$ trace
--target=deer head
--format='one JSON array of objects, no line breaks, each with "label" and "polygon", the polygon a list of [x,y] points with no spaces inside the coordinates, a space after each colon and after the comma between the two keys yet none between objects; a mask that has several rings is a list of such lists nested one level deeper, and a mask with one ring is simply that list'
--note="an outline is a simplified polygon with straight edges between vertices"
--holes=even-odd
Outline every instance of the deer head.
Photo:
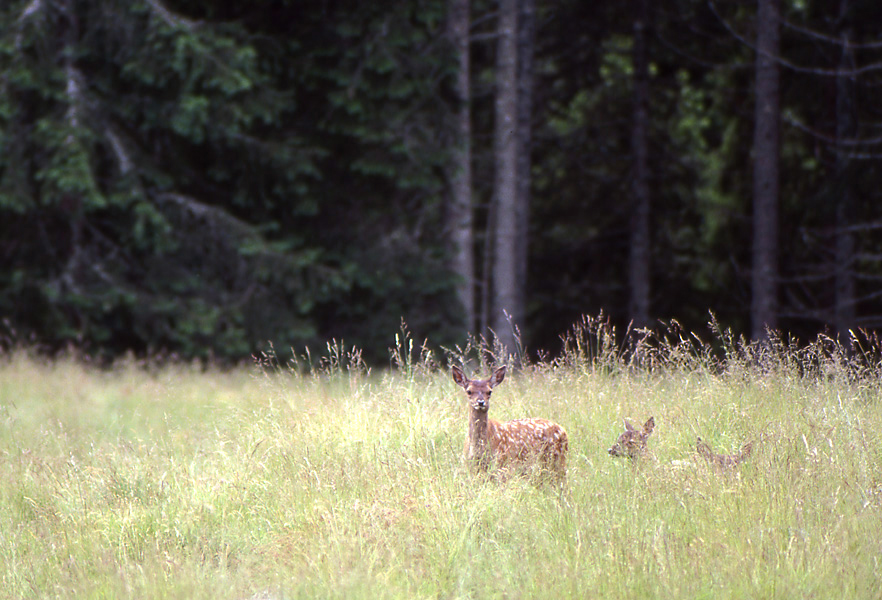
[{"label": "deer head", "polygon": [[476,379],[472,380],[468,379],[458,367],[454,366],[452,369],[452,374],[454,381],[464,389],[468,398],[471,410],[481,413],[487,413],[489,410],[489,402],[492,390],[496,386],[503,381],[506,371],[506,366],[499,367],[490,378],[485,380]]},{"label": "deer head", "polygon": [[647,447],[647,441],[654,429],[655,425],[654,417],[651,416],[646,422],[641,430],[636,429],[628,420],[624,420],[625,430],[618,438],[616,442],[608,451],[611,456],[620,457],[636,458],[645,452]]}]

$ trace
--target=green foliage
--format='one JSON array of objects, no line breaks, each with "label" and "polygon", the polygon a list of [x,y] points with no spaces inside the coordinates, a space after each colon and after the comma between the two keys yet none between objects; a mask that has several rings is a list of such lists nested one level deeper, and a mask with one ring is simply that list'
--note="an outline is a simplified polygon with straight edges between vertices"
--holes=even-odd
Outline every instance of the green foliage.
[{"label": "green foliage", "polygon": [[[0,312],[24,339],[36,339],[50,352],[73,343],[107,359],[129,350],[242,359],[273,341],[281,348],[322,344],[333,337],[364,348],[366,361],[383,362],[388,332],[404,318],[420,338],[428,336],[445,346],[463,341],[448,255],[446,200],[453,134],[455,64],[445,38],[448,3],[442,0],[220,3],[203,0],[9,1],[0,5]],[[535,71],[527,317],[521,325],[526,350],[557,352],[561,334],[583,315],[605,311],[620,329],[628,322],[632,163],[634,11],[630,4],[569,1],[538,4]],[[746,324],[750,304],[753,111],[751,40],[756,8],[744,3],[668,0],[652,3],[648,34],[653,316],[700,327],[709,308],[736,331]],[[879,276],[877,143],[836,143],[836,73],[842,54],[837,38],[851,31],[859,71],[852,80],[857,139],[873,140],[878,117],[869,99],[878,85],[878,48],[869,43],[879,30],[876,2],[854,0],[843,16],[824,3],[802,0],[781,5],[791,26],[783,29],[780,227],[782,317],[787,328],[809,340],[826,321],[835,298],[836,211],[843,198],[854,198],[850,213],[856,251],[848,265],[855,276],[857,325],[879,323]],[[472,2],[472,125],[476,255],[490,247],[491,206],[495,3]],[[479,280],[488,278],[479,256]]]},{"label": "green foliage", "polygon": [[[402,10],[389,13],[360,5],[338,6],[328,15],[290,4],[256,5],[245,10],[200,2],[168,3],[159,1],[9,2],[0,11],[0,235],[0,309],[23,337],[37,336],[49,351],[72,342],[106,358],[128,350],[240,359],[273,339],[284,347],[320,342],[341,328],[354,331],[352,342],[369,344],[375,327],[352,327],[349,319],[396,323],[403,315],[445,337],[444,313],[420,315],[451,296],[452,281],[437,257],[445,243],[436,222],[441,203],[444,120],[428,109],[448,60],[438,39],[443,32],[444,2],[399,3]],[[388,245],[387,238],[408,231],[407,243]],[[375,224],[353,236],[360,221]]]}]

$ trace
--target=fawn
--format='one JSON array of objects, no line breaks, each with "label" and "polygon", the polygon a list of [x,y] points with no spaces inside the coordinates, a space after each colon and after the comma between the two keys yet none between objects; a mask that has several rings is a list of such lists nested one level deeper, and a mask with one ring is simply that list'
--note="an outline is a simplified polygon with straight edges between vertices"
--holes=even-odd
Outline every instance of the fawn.
[{"label": "fawn", "polygon": [[735,467],[748,458],[752,451],[752,442],[745,444],[738,453],[729,455],[715,454],[708,444],[698,437],[696,443],[696,450],[710,465],[722,469],[726,469]]},{"label": "fawn", "polygon": [[468,379],[458,367],[454,366],[451,371],[454,381],[465,390],[469,403],[469,426],[465,449],[465,458],[478,470],[487,471],[493,466],[500,475],[512,470],[525,472],[534,465],[561,483],[565,483],[568,440],[566,429],[556,423],[545,419],[523,419],[501,422],[488,418],[489,404],[492,389],[503,381],[506,371],[505,366],[498,368],[489,379]]},{"label": "fawn", "polygon": [[654,429],[655,425],[654,417],[650,416],[644,425],[642,430],[636,429],[629,421],[625,420],[625,431],[618,438],[616,442],[607,452],[614,457],[627,457],[632,459],[641,455],[646,451],[647,445],[647,441]]}]

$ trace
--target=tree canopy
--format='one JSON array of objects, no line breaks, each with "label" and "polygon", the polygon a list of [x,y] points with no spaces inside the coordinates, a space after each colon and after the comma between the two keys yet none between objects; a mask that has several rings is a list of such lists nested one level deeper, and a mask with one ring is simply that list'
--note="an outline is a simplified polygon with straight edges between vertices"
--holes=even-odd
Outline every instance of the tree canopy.
[{"label": "tree canopy", "polygon": [[[403,318],[414,335],[442,346],[463,343],[468,322],[479,335],[489,323],[463,313],[462,296],[473,289],[476,307],[492,302],[495,226],[494,185],[498,143],[494,141],[499,5],[476,0],[468,8],[470,86],[462,88],[462,38],[451,40],[449,0],[416,0],[228,3],[205,0],[9,0],[0,7],[0,313],[7,331],[51,351],[71,344],[107,358],[128,351],[240,359],[272,342],[280,349],[321,344],[333,337],[364,349],[368,359],[382,360]],[[529,2],[534,20],[529,58],[528,162],[516,163],[530,190],[528,220],[517,221],[517,238],[528,252],[518,272],[524,300],[517,325],[528,350],[558,351],[559,337],[583,314],[603,312],[624,326],[634,316],[628,253],[647,238],[634,232],[634,94],[645,94],[641,180],[649,187],[647,268],[640,311],[699,329],[711,310],[724,325],[747,334],[751,317],[756,39],[760,14],[755,5],[731,1],[666,0],[647,4],[646,27],[638,29],[629,3]],[[876,167],[882,154],[874,92],[882,72],[881,16],[871,0],[780,1],[780,54],[769,57],[780,73],[780,172],[776,312],[778,326],[799,335],[882,325],[882,242]],[[464,155],[471,166],[469,219],[473,282],[464,287],[450,210],[463,211],[463,192],[452,195]],[[505,4],[506,10],[524,10],[522,1]]]}]

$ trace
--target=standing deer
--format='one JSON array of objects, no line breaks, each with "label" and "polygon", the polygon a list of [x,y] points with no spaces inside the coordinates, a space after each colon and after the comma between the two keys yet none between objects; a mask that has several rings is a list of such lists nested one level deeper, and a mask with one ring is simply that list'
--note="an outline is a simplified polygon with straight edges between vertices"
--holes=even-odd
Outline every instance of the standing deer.
[{"label": "standing deer", "polygon": [[488,418],[491,390],[503,381],[506,371],[505,366],[498,368],[489,379],[468,379],[458,367],[454,366],[451,371],[454,381],[465,390],[469,403],[469,426],[465,449],[465,458],[479,470],[486,471],[493,467],[504,476],[509,470],[524,471],[535,465],[561,483],[565,482],[568,439],[566,430],[556,423],[545,419],[523,419],[501,422]]},{"label": "standing deer", "polygon": [[696,443],[696,451],[711,465],[720,469],[727,469],[735,467],[748,458],[752,451],[752,442],[745,444],[738,453],[728,455],[718,454],[714,453],[708,444],[698,437]]},{"label": "standing deer", "polygon": [[655,425],[654,417],[650,416],[644,425],[642,430],[637,430],[628,420],[624,420],[625,430],[618,438],[616,442],[607,452],[614,457],[621,457],[636,458],[644,453],[647,447],[647,441],[654,429]]}]

